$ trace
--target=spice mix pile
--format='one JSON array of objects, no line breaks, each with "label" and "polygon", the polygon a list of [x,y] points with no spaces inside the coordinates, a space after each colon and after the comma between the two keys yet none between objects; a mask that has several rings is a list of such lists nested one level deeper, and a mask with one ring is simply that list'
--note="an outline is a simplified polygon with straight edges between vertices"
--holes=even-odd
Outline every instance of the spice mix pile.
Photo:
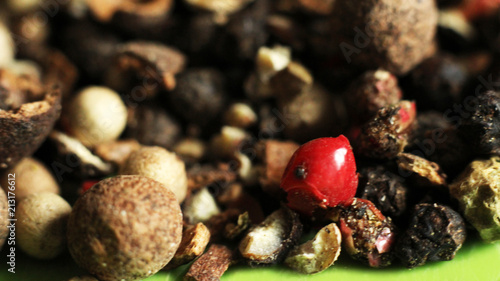
[{"label": "spice mix pile", "polygon": [[34,259],[50,260],[67,252],[88,275],[70,280],[141,280],[157,273],[188,265],[185,280],[218,280],[228,268],[238,263],[254,267],[281,264],[305,275],[321,272],[333,265],[340,254],[377,269],[391,265],[412,268],[431,262],[452,260],[469,236],[479,235],[486,244],[500,239],[500,3],[492,0],[204,0],[5,0],[0,6],[0,242],[7,246],[9,218],[16,217],[15,246]]}]

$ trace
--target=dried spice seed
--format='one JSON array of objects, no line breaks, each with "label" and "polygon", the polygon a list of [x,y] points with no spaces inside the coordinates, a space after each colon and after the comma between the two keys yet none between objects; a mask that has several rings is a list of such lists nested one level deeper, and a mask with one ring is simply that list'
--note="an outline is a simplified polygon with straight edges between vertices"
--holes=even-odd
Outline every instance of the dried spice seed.
[{"label": "dried spice seed", "polygon": [[217,166],[207,165],[196,165],[189,169],[187,173],[188,179],[188,191],[193,192],[204,187],[209,187],[214,186],[215,188],[219,188],[223,187],[236,180],[236,175],[234,171],[226,164],[221,164]]},{"label": "dried spice seed", "polygon": [[23,251],[30,256],[39,259],[52,259],[63,253],[66,249],[66,226],[68,218],[72,210],[70,205],[63,198],[56,194],[48,192],[33,193],[17,204],[16,213],[16,217],[18,221],[16,225],[16,242]]},{"label": "dried spice seed", "polygon": [[148,177],[162,183],[163,185],[174,193],[179,202],[183,202],[186,197],[188,188],[185,164],[175,154],[163,148],[155,146],[149,147],[145,146],[131,153],[125,163],[120,168],[119,174],[124,175],[140,175]]},{"label": "dried spice seed", "polygon": [[354,143],[356,153],[366,157],[380,159],[391,159],[396,157],[398,153],[402,152],[408,143],[409,135],[416,117],[416,108],[414,102],[402,101],[397,104],[380,109],[372,119],[362,126],[361,130]]},{"label": "dried spice seed", "polygon": [[76,263],[87,270],[101,280],[140,280],[154,274],[166,265],[173,257],[181,241],[182,235],[182,213],[178,202],[174,194],[161,183],[142,176],[117,176],[100,182],[82,195],[75,204],[68,221],[68,246],[71,254]]},{"label": "dried spice seed", "polygon": [[113,61],[107,72],[105,80],[105,84],[111,88],[121,93],[128,95],[132,102],[142,101],[147,98],[151,98],[155,96],[160,92],[172,90],[176,87],[176,82],[175,75],[183,70],[186,63],[186,57],[179,51],[173,48],[153,42],[141,41],[133,41],[121,46],[116,50]]},{"label": "dried spice seed", "polygon": [[335,1],[332,16],[332,35],[339,37],[337,42],[344,42],[340,46],[346,58],[362,68],[383,68],[398,75],[406,73],[428,56],[432,54],[434,47],[434,39],[438,18],[438,10],[434,1],[428,0],[421,1],[387,0],[364,0],[362,1]]},{"label": "dried spice seed", "polygon": [[301,273],[310,274],[314,274],[325,270],[332,265],[340,255],[342,235],[339,229],[335,223],[332,223],[320,229],[312,240],[310,240],[305,243],[298,246],[291,250],[284,262],[284,264]]},{"label": "dried spice seed", "polygon": [[248,212],[246,212],[238,216],[236,223],[230,223],[226,224],[224,231],[224,237],[230,240],[234,240],[235,239],[244,233],[252,224]]},{"label": "dried spice seed", "polygon": [[461,216],[455,211],[449,207],[441,205],[424,203],[415,206],[413,215],[408,229],[400,236],[396,247],[398,256],[408,268],[424,265],[428,261],[449,260],[453,259],[456,253],[461,247],[465,240],[466,236],[466,230],[465,223]]},{"label": "dried spice seed", "polygon": [[456,103],[460,103],[462,92],[469,78],[467,70],[463,64],[455,57],[449,54],[443,53],[439,53],[425,60],[409,73],[409,84],[405,89],[405,94],[411,98],[415,99],[421,110],[435,109],[434,110],[444,111],[452,107]]},{"label": "dried spice seed", "polygon": [[184,218],[187,222],[191,224],[195,224],[199,222],[206,222],[214,216],[220,214],[221,212],[214,197],[210,193],[206,187],[198,191],[194,194],[188,197],[186,201],[183,206],[183,210]]},{"label": "dried spice seed", "polygon": [[384,215],[395,219],[401,217],[407,210],[410,197],[409,190],[405,183],[403,183],[404,179],[396,174],[393,173],[383,166],[379,165],[380,166],[361,168],[359,171],[359,183],[356,195],[357,197],[371,201]]},{"label": "dried spice seed", "polygon": [[[30,92],[31,85],[38,89],[40,85],[34,85],[30,82],[25,84],[19,84],[19,88],[22,92],[27,91],[27,94],[36,94],[26,103],[22,103],[18,109],[0,110],[0,168],[5,169],[11,167],[24,157],[31,156],[40,146],[49,134],[60,114],[61,110],[61,92],[56,88],[44,88],[40,93]],[[1,103],[3,103],[4,98],[0,96]],[[21,79],[16,81],[22,82]]]},{"label": "dried spice seed", "polygon": [[342,233],[342,239],[344,247],[348,253],[353,259],[358,260],[372,267],[382,267],[390,265],[393,258],[394,245],[396,240],[395,233],[395,227],[390,218],[384,217],[376,207],[370,201],[358,198],[354,198],[351,202],[340,214],[340,229]]},{"label": "dried spice seed", "polygon": [[118,138],[125,128],[127,120],[127,111],[124,103],[118,93],[108,88],[99,86],[88,86],[77,93],[72,99],[63,112],[62,120],[63,126],[68,133],[76,138],[86,146],[91,148],[98,144],[114,140]]},{"label": "dried spice seed", "polygon": [[358,176],[356,173],[356,165],[349,141],[345,136],[341,135],[339,137],[333,138],[321,138],[309,141],[298,148],[291,158],[283,174],[280,186],[287,194],[287,205],[294,210],[306,215],[311,216],[315,211],[344,204],[352,199],[355,194],[358,183]]},{"label": "dried spice seed", "polygon": [[500,171],[500,157],[494,156],[489,159],[473,161],[455,180],[449,187],[450,191],[450,195],[458,201],[462,212],[466,220],[474,226],[481,236],[482,239],[488,242],[500,240]]},{"label": "dried spice seed", "polygon": [[183,280],[190,281],[218,280],[223,274],[235,261],[233,250],[225,246],[216,244],[212,244],[209,248],[205,254],[204,254],[193,263],[186,274]]},{"label": "dried spice seed", "polygon": [[36,159],[29,157],[25,157],[10,169],[6,170],[0,178],[0,185],[7,193],[10,186],[8,183],[9,181],[9,175],[16,174],[15,189],[16,200],[20,201],[26,197],[34,193],[49,192],[56,194],[60,194],[60,188],[54,177],[46,166]]},{"label": "dried spice seed", "polygon": [[238,248],[241,255],[249,265],[253,266],[274,264],[282,261],[286,256],[291,247],[295,246],[302,233],[302,225],[297,214],[287,208],[281,208],[270,215],[260,224],[252,228],[240,242]]},{"label": "dried spice seed", "polygon": [[382,70],[368,71],[355,80],[347,90],[345,94],[346,98],[346,102],[349,109],[349,114],[353,121],[358,124],[362,124],[371,119],[382,108],[396,104],[401,100],[402,94],[401,90],[398,85],[398,81],[396,77],[389,72]]},{"label": "dried spice seed", "polygon": [[134,107],[129,107],[128,110],[127,126],[124,133],[125,137],[131,138],[136,140],[143,145],[156,146],[160,146],[168,149],[171,148],[181,135],[181,128],[179,122],[169,114],[162,108],[158,106],[141,104],[141,105]]},{"label": "dried spice seed", "polygon": [[421,186],[445,186],[447,176],[441,170],[438,164],[434,162],[429,161],[419,156],[408,153],[400,153],[397,157],[397,162],[400,169],[409,172],[414,179],[415,180],[414,184]]},{"label": "dried spice seed", "polygon": [[225,88],[225,79],[221,72],[215,69],[205,68],[198,68],[194,69],[188,69],[177,76],[177,86],[175,90],[169,93],[168,97],[171,104],[176,105],[172,108],[187,121],[202,125],[206,125],[210,121],[215,118],[224,105],[226,97]]},{"label": "dried spice seed", "polygon": [[123,140],[118,140],[110,142],[98,144],[94,149],[94,153],[104,161],[110,163],[112,163],[118,167],[123,165],[130,155],[133,152],[142,147],[135,139],[125,139]]},{"label": "dried spice seed", "polygon": [[210,240],[210,233],[207,227],[202,223],[197,223],[196,225],[190,226],[184,229],[181,242],[177,251],[171,261],[167,264],[166,269],[172,269],[184,264],[186,264],[192,261],[203,254]]},{"label": "dried spice seed", "polygon": [[260,147],[262,156],[262,160],[264,164],[264,170],[259,181],[261,184],[264,191],[272,195],[278,196],[280,193],[280,184],[282,176],[289,161],[293,154],[299,147],[298,143],[287,141],[266,140],[258,144]]},{"label": "dried spice seed", "polygon": [[[61,176],[65,172],[69,172],[73,175],[80,178],[95,177],[97,176],[108,175],[113,169],[112,165],[103,161],[103,160],[95,155],[77,139],[60,132],[53,130],[48,139],[54,144],[56,152],[55,159],[60,164],[53,164],[52,167],[57,167],[58,175]],[[67,163],[71,160],[71,167],[61,166],[61,163]]]},{"label": "dried spice seed", "polygon": [[473,110],[471,110],[470,115],[465,119],[463,121],[459,127],[459,132],[468,143],[470,146],[475,148],[476,153],[485,155],[490,154],[500,154],[500,126],[496,125],[500,122],[500,92],[488,91],[477,96],[472,105]]}]

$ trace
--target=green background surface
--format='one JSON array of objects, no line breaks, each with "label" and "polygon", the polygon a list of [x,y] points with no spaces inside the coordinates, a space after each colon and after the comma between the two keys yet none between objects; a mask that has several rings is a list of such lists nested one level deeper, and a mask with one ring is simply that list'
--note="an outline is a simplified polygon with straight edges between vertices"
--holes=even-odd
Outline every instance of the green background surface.
[{"label": "green background surface", "polygon": [[[433,262],[417,268],[409,270],[397,264],[381,269],[373,269],[357,264],[344,254],[332,267],[321,273],[314,275],[304,275],[298,274],[284,267],[278,266],[267,268],[250,268],[243,266],[236,266],[232,268],[222,277],[222,281],[252,281],[277,280],[298,281],[302,280],[319,281],[333,281],[340,280],[361,281],[365,280],[376,281],[409,281],[416,280],[421,281],[425,280],[456,281],[500,281],[500,242],[485,244],[473,236],[458,253],[454,260],[445,262]],[[29,258],[24,255],[17,249],[16,274],[7,272],[7,254],[4,249],[0,254],[0,281],[64,281],[74,276],[86,274],[83,270],[78,268],[67,253],[53,261],[40,261]],[[187,269],[187,266],[170,272],[161,272],[145,280],[154,281],[181,280]]]}]

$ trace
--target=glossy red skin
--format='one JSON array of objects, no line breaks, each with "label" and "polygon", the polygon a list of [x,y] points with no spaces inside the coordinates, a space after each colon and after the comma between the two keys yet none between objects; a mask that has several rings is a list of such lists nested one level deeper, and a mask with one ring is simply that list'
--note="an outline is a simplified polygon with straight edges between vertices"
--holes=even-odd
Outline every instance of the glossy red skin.
[{"label": "glossy red skin", "polygon": [[[354,197],[358,183],[358,179],[355,161],[349,141],[345,136],[342,135],[336,138],[321,138],[313,140],[302,145],[292,156],[283,175],[281,182],[281,187],[287,194],[288,206],[294,210],[307,215],[311,215],[318,208],[334,207],[340,204],[347,202]],[[302,178],[296,175],[296,171],[297,167],[304,167],[305,173]]]}]

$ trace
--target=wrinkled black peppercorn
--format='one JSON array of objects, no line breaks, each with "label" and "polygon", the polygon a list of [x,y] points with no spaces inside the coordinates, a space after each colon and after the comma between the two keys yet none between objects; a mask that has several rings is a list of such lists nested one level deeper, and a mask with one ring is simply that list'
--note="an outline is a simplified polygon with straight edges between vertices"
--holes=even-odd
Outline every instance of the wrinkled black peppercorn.
[{"label": "wrinkled black peppercorn", "polygon": [[356,196],[371,201],[383,214],[392,218],[398,218],[406,211],[407,207],[409,191],[407,187],[403,183],[404,179],[388,170],[384,166],[380,165],[379,166],[363,168],[359,170],[359,183]]},{"label": "wrinkled black peppercorn", "polygon": [[456,253],[461,247],[466,237],[466,229],[464,220],[456,211],[446,206],[435,204],[422,203],[415,206],[414,213],[409,228],[400,237],[397,243],[396,254],[406,266],[410,268],[423,265],[428,261],[444,261],[453,259]]},{"label": "wrinkled black peppercorn", "polygon": [[473,146],[476,153],[485,155],[490,154],[500,154],[500,92],[492,91],[488,91],[470,99],[468,103],[466,98],[463,103],[472,109],[468,118],[464,119],[459,128],[460,133],[469,144],[471,148]]}]

